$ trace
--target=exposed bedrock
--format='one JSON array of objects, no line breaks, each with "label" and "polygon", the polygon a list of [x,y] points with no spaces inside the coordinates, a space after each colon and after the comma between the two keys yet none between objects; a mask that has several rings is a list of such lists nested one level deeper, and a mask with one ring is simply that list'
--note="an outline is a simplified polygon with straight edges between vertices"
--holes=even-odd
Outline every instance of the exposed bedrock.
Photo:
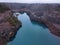
[{"label": "exposed bedrock", "polygon": [[[0,4],[4,5],[4,4],[12,10],[12,11],[17,12],[26,12],[29,16],[31,20],[39,22],[43,22],[46,26],[49,26],[47,27],[51,30],[49,31],[55,35],[60,36],[60,4],[28,4],[14,3],[0,3]],[[6,22],[9,26],[11,24],[9,24]],[[2,13],[4,11],[3,9]],[[2,19],[1,22],[3,22]],[[5,9],[6,11],[6,8]],[[1,23],[0,22],[0,24],[1,24]],[[4,25],[5,25],[5,24],[4,23]],[[8,29],[9,29],[9,28],[8,27]],[[10,29],[11,29],[11,28],[10,27]]]},{"label": "exposed bedrock", "polygon": [[22,12],[20,13],[25,12],[26,12],[29,16],[32,21],[42,22],[49,28],[50,32],[54,34],[55,35],[60,37],[60,4],[25,4],[13,3],[9,4],[11,3],[7,4],[5,3],[7,6],[8,7],[14,12]]},{"label": "exposed bedrock", "polygon": [[60,20],[59,22],[60,18],[60,12],[58,11],[54,11],[48,12],[42,11],[44,12],[38,11],[34,12],[28,9],[24,8],[25,9],[18,9],[20,10],[16,9],[18,10],[13,10],[13,12],[18,12],[22,13],[26,12],[30,18],[32,22],[33,21],[34,21],[45,24],[49,29],[50,32],[55,35],[60,37]]},{"label": "exposed bedrock", "polygon": [[32,12],[30,9],[29,12],[27,8],[26,10],[24,9],[23,9],[18,12],[26,12],[30,18],[32,22],[33,21],[34,21],[42,23],[46,25],[49,29],[51,33],[55,35],[60,37],[60,20],[59,22],[60,18],[60,12],[56,11],[53,11],[49,13],[50,12]]},{"label": "exposed bedrock", "polygon": [[[4,45],[8,42],[14,39],[15,37],[15,35],[18,30],[22,25],[20,21],[17,21],[19,20],[15,17],[13,15],[12,11],[10,9],[6,9],[8,8],[4,6],[0,6],[0,10],[1,9],[0,12],[0,45]],[[2,7],[3,8],[1,8],[1,7]],[[3,10],[3,11],[2,12],[2,10]]]}]

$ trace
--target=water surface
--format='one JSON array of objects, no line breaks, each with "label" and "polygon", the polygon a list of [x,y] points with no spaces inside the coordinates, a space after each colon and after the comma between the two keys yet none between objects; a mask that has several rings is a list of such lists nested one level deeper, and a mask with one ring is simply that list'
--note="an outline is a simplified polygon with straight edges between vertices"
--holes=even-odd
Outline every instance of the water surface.
[{"label": "water surface", "polygon": [[29,20],[31,19],[29,17],[25,12],[24,14],[20,14],[18,17],[18,21],[19,19],[22,23],[22,26],[18,31],[16,35],[16,38],[12,41],[7,44],[8,45],[60,45],[60,38],[56,37],[55,35],[51,34],[48,28],[46,26],[44,29],[44,26],[40,24],[41,25],[33,23]]}]

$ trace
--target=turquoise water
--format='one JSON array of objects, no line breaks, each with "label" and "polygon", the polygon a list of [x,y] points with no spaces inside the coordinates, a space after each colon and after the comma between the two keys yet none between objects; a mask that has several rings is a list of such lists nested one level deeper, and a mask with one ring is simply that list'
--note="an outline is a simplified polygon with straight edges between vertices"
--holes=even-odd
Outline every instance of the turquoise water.
[{"label": "turquoise water", "polygon": [[48,28],[46,26],[45,28],[42,26],[38,24],[32,23],[30,20],[29,16],[25,13],[24,14],[20,14],[18,17],[18,21],[19,19],[22,23],[22,26],[18,31],[14,40],[8,43],[7,45],[60,45],[60,38],[55,36],[56,35],[51,34]]}]

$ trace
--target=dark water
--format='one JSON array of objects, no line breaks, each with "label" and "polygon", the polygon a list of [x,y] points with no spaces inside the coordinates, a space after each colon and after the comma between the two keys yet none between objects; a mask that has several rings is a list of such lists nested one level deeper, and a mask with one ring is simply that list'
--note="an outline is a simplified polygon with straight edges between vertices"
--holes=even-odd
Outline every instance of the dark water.
[{"label": "dark water", "polygon": [[16,35],[16,38],[12,41],[7,44],[8,45],[60,45],[60,38],[55,36],[51,34],[48,28],[41,25],[42,24],[37,24],[33,22],[34,23],[31,22],[29,17],[25,12],[24,14],[20,14],[18,17],[18,18],[22,23],[22,28],[20,28]]}]

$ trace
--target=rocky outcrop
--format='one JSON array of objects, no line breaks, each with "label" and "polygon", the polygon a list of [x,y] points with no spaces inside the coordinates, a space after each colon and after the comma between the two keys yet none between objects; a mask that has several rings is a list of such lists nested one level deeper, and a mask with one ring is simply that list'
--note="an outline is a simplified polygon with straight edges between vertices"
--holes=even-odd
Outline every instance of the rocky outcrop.
[{"label": "rocky outcrop", "polygon": [[5,45],[9,40],[10,42],[12,38],[13,39],[17,31],[22,25],[20,21],[18,21],[18,20],[15,16],[14,18],[13,14],[11,10],[4,9],[8,7],[3,8],[4,6],[1,8],[0,9],[4,11],[1,12],[0,10],[0,45]]},{"label": "rocky outcrop", "polygon": [[[60,4],[23,4],[19,3],[21,4],[17,3],[7,3],[9,4],[5,3],[0,3],[3,5],[4,4],[8,7],[14,12],[18,12],[22,13],[26,12],[29,16],[31,20],[32,21],[41,22],[45,24],[49,29],[50,32],[55,35],[60,37]],[[10,25],[10,24],[9,23],[9,25]],[[11,34],[11,33],[10,32],[10,34]]]},{"label": "rocky outcrop", "polygon": [[55,35],[60,37],[60,4],[23,4],[19,3],[21,4],[17,3],[10,3],[12,4],[8,3],[9,4],[5,3],[11,10],[12,8],[12,11],[17,12],[22,12],[20,13],[25,12],[29,15],[29,16],[32,21],[42,22],[43,23],[49,28],[50,32],[54,34]]}]

